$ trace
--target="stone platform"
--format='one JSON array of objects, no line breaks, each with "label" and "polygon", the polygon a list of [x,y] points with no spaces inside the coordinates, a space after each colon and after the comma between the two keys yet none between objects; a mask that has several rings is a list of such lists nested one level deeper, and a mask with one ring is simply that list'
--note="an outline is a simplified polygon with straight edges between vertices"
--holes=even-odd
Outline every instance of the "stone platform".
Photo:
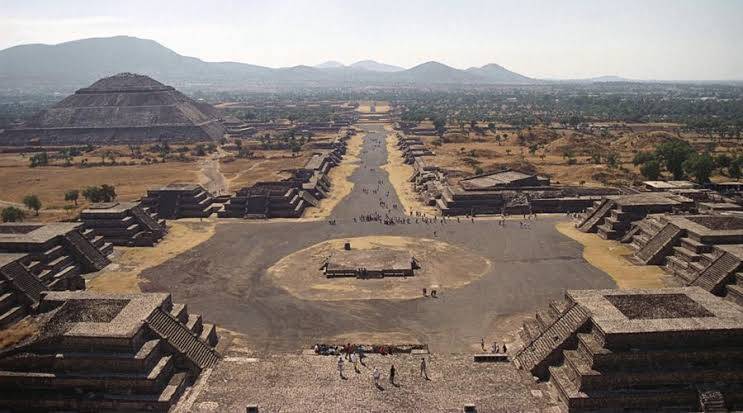
[{"label": "stone platform", "polygon": [[673,409],[680,411],[702,411],[709,392],[720,395],[718,402],[731,408],[740,408],[743,404],[743,314],[740,307],[696,287],[682,288],[623,290],[568,290],[564,301],[553,302],[548,310],[537,313],[536,321],[526,322],[521,335],[527,344],[515,356],[516,364],[540,378],[552,382],[570,410],[627,409],[650,411]]},{"label": "stone platform", "polygon": [[414,276],[414,271],[420,267],[414,258],[408,252],[404,251],[380,248],[360,250],[342,250],[334,252],[323,265],[323,271],[327,278],[340,277],[377,278],[395,276]]}]

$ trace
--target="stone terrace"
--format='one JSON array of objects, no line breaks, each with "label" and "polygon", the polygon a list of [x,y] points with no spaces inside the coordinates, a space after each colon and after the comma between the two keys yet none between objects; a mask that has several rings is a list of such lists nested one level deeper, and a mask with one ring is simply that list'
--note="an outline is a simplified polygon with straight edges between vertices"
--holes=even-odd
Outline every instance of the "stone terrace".
[{"label": "stone terrace", "polygon": [[696,287],[636,290],[572,290],[567,292],[565,301],[553,303],[549,311],[537,314],[536,325],[526,323],[522,334],[527,344],[514,358],[520,367],[555,385],[561,398],[571,410],[628,409],[655,411],[668,408],[684,411],[696,411],[703,399],[720,407],[741,408],[743,400],[743,313],[739,307]]},{"label": "stone terrace", "polygon": [[27,255],[21,262],[25,268],[52,290],[79,289],[85,287],[79,274],[99,271],[110,263],[108,257],[113,251],[113,245],[107,242],[100,236],[96,236],[92,230],[85,230],[82,223],[52,223],[46,224],[15,223],[0,225],[0,253],[19,253]]},{"label": "stone terrace", "polygon": [[699,286],[717,295],[725,297],[743,306],[743,228],[743,218],[723,215],[652,215],[636,224],[638,229],[629,242],[631,247],[636,250],[632,258],[635,262],[644,264],[663,265],[665,270],[674,275],[681,284]]},{"label": "stone terrace", "polygon": [[160,218],[167,219],[208,217],[213,213],[217,212],[219,206],[215,205],[216,199],[203,188],[199,185],[193,184],[171,184],[157,189],[147,191],[147,196],[142,199],[142,205],[152,212],[157,214]]},{"label": "stone terrace", "polygon": [[[116,295],[81,292],[47,292],[42,297],[38,314],[26,319],[34,334],[0,350],[0,405],[20,410],[137,411],[168,411],[202,370],[211,368],[221,357],[213,348],[217,340],[214,326],[203,324],[200,315],[189,315],[184,305],[172,305],[170,295],[161,293]],[[23,327],[19,323],[3,332],[12,336],[15,328]]]},{"label": "stone terrace", "polygon": [[138,203],[132,202],[113,202],[94,204],[81,212],[80,220],[84,222],[86,228],[92,229],[97,236],[102,236],[106,241],[118,246],[154,246],[166,233],[165,221],[158,219],[156,214],[152,214]]}]

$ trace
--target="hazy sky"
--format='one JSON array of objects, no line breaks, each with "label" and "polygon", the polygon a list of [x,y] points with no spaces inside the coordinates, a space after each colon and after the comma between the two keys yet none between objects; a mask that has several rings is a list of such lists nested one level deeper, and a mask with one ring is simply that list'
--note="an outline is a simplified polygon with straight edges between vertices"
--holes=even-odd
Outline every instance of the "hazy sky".
[{"label": "hazy sky", "polygon": [[366,58],[407,67],[431,60],[462,68],[494,62],[527,76],[557,78],[576,78],[611,74],[640,79],[743,79],[743,0],[612,0],[507,1],[491,0],[365,0],[237,1],[219,0],[141,1],[30,0],[20,1],[0,0],[0,49],[23,43],[57,43],[81,38],[124,35],[153,39],[179,53],[211,61],[236,61],[275,67],[302,64],[314,65],[327,60],[338,60],[346,64]]}]

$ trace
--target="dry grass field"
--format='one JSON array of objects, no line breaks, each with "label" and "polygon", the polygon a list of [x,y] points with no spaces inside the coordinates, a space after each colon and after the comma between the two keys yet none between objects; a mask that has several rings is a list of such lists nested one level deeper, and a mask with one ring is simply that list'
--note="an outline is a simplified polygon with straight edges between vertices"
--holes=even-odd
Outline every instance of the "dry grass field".
[{"label": "dry grass field", "polygon": [[[87,204],[81,195],[76,209],[72,204],[64,200],[65,191],[76,189],[81,190],[88,186],[107,184],[115,186],[118,198],[124,201],[135,200],[145,195],[146,190],[174,182],[196,182],[199,167],[196,162],[186,162],[170,161],[162,163],[127,165],[124,160],[117,160],[117,165],[98,166],[82,168],[78,166],[48,166],[29,168],[28,159],[18,154],[1,154],[0,159],[0,188],[2,192],[0,200],[7,205],[21,202],[24,196],[34,194],[41,199],[43,207],[39,220],[50,221],[72,217],[80,209]],[[37,218],[31,214],[27,214],[27,218],[33,220]]]},{"label": "dry grass field", "polygon": [[224,175],[227,182],[229,191],[236,191],[243,187],[250,186],[256,182],[263,181],[279,180],[288,177],[290,173],[282,172],[282,170],[302,167],[309,157],[309,153],[305,151],[293,157],[291,151],[256,151],[256,158],[247,159],[243,158],[229,161],[222,161],[220,170]]},{"label": "dry grass field", "polygon": [[[678,131],[669,131],[670,125],[655,125],[636,126],[631,130],[615,131],[605,134],[582,132],[564,129],[535,128],[519,131],[500,129],[494,133],[487,131],[482,135],[474,133],[466,126],[460,129],[458,125],[448,125],[448,131],[441,140],[438,136],[419,136],[423,142],[436,153],[435,164],[457,175],[471,175],[481,170],[486,171],[507,167],[550,176],[554,183],[570,185],[600,186],[609,185],[627,185],[642,179],[638,168],[631,163],[636,152],[653,150],[657,145],[680,136],[692,144],[699,151],[711,148],[713,154],[734,153],[741,150],[728,142],[718,142],[706,137],[691,135],[679,135]],[[603,159],[597,164],[591,156],[597,153],[605,155],[610,152],[617,153],[619,164],[610,168]],[[421,122],[419,128],[433,128],[432,122]],[[535,152],[529,149],[536,145]]]}]

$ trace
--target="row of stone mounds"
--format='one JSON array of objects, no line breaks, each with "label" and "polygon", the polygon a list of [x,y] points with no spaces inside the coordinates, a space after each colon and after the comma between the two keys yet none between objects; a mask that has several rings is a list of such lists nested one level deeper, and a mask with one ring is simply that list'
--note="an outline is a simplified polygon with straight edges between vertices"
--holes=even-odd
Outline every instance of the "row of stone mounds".
[{"label": "row of stone mounds", "polygon": [[531,173],[527,173],[507,168],[502,170],[488,172],[473,176],[455,177],[435,165],[435,154],[427,149],[419,138],[399,135],[397,145],[403,153],[406,162],[413,166],[414,172],[409,180],[425,204],[436,207],[443,215],[455,216],[459,215],[556,213],[579,212],[591,206],[596,201],[607,195],[618,195],[620,190],[612,188],[593,188],[550,185],[550,178]]},{"label": "row of stone mounds", "polygon": [[331,189],[331,184],[328,174],[330,169],[338,165],[346,151],[347,144],[345,139],[339,138],[331,144],[331,148],[315,151],[302,168],[288,171],[292,176],[280,181],[258,182],[249,187],[242,188],[229,198],[218,213],[218,217],[229,218],[297,218],[302,216],[306,208],[318,206],[320,200],[326,197]]}]

